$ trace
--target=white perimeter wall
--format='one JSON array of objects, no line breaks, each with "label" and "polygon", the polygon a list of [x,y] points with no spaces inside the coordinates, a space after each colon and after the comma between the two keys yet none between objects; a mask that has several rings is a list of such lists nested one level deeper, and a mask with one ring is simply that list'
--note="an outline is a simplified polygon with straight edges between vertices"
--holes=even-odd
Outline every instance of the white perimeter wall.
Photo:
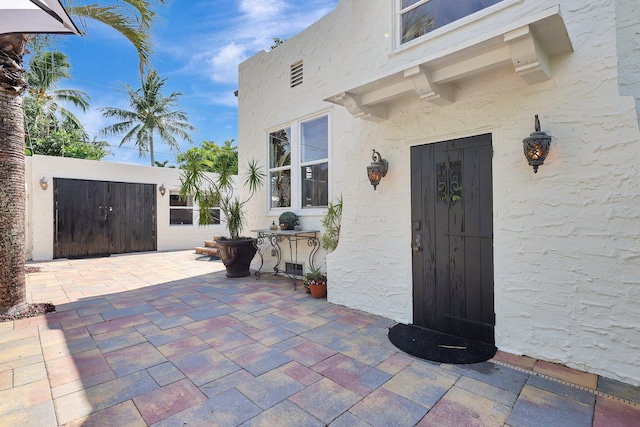
[{"label": "white perimeter wall", "polygon": [[[167,191],[164,197],[157,193],[157,250],[162,251],[186,249],[202,246],[204,240],[209,240],[215,235],[227,235],[225,224],[204,226],[192,225],[169,225],[169,190],[178,190],[180,169],[151,167],[37,155],[32,157],[27,157],[26,172],[27,199],[26,236],[27,259],[36,260],[51,260],[53,256],[54,234],[54,179],[58,178],[154,184],[159,188],[163,183]],[[44,192],[40,187],[39,181],[44,176],[48,179],[49,187]]]},{"label": "white perimeter wall", "polygon": [[[637,43],[616,44],[616,6],[614,2],[571,0],[523,0],[489,16],[445,34],[415,48],[393,53],[390,40],[392,8],[387,0],[342,0],[333,13],[272,51],[259,53],[240,65],[239,102],[239,133],[241,163],[252,157],[267,165],[267,129],[328,109],[331,118],[330,176],[332,197],[342,194],[345,202],[339,248],[327,257],[329,301],[407,322],[412,322],[412,296],[410,210],[410,146],[491,132],[494,149],[493,166],[496,345],[504,351],[543,359],[640,385],[640,136],[635,96],[619,92],[617,57],[628,55]],[[402,69],[402,64],[559,4],[575,52],[552,57],[553,79],[530,86],[509,67],[455,85],[455,103],[441,108],[412,96],[389,104],[389,119],[378,124],[353,118],[345,109],[321,100],[364,83],[391,70]],[[521,141],[533,131],[534,114],[539,114],[543,129],[554,137],[550,156],[536,175],[525,161]],[[374,147],[389,161],[389,173],[374,192],[364,173]],[[267,196],[265,191],[250,203],[252,228],[262,228],[272,221],[267,215]],[[304,59],[304,84],[291,90],[289,86],[289,66]],[[637,73],[639,56],[625,67]],[[632,24],[627,16],[623,24],[638,27],[638,14]],[[307,224],[317,224],[319,217],[306,217]]]}]

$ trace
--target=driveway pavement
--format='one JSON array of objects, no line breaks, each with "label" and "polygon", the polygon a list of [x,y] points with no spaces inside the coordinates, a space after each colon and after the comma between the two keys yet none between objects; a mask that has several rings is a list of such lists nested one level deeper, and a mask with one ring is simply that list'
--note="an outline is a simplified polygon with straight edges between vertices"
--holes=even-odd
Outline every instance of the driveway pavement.
[{"label": "driveway pavement", "polygon": [[491,361],[470,365],[447,365],[421,360],[398,351],[387,339],[387,331],[394,321],[311,298],[300,285],[295,292],[290,281],[267,274],[260,278],[226,279],[221,262],[202,258],[189,251],[115,256],[83,260],[64,260],[29,264],[42,270],[28,275],[28,295],[31,302],[53,302],[58,308],[54,314],[0,324],[0,425],[5,426],[336,426],[603,426],[638,426],[640,418],[640,388],[541,361],[500,352]]}]

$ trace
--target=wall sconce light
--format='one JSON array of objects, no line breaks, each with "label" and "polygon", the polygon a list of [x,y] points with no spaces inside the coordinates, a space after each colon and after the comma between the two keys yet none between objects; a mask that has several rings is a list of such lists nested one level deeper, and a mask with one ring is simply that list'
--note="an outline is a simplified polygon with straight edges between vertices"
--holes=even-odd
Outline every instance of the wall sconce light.
[{"label": "wall sconce light", "polygon": [[48,182],[47,178],[43,175],[44,176],[39,180],[40,186],[43,190],[47,190],[48,186]]},{"label": "wall sconce light", "polygon": [[388,169],[388,162],[382,158],[379,152],[377,152],[374,148],[373,152],[372,157],[373,162],[367,168],[367,172],[369,180],[374,187],[375,191],[382,177],[386,176]]},{"label": "wall sconce light", "polygon": [[159,186],[159,191],[162,197],[163,196],[166,194],[166,189],[164,185],[165,184],[161,184],[160,188]]},{"label": "wall sconce light", "polygon": [[537,173],[539,166],[543,165],[546,158],[549,153],[552,138],[548,133],[540,131],[540,122],[537,114],[535,117],[535,132],[530,134],[530,136],[523,139],[524,154],[529,164],[534,169],[534,173]]}]

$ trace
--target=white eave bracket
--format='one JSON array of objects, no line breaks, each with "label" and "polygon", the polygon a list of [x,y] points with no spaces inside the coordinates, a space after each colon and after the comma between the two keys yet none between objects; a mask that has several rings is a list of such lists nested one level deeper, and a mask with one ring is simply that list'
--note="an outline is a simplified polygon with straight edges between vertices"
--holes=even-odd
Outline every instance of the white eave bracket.
[{"label": "white eave bracket", "polygon": [[378,104],[370,106],[363,105],[360,96],[348,92],[344,92],[327,99],[325,100],[331,102],[344,106],[354,117],[372,121],[379,122],[386,120],[388,118],[386,105],[382,104]]},{"label": "white eave bracket", "polygon": [[551,79],[552,73],[549,64],[549,57],[546,51],[537,41],[529,25],[526,25],[504,35],[504,41],[509,47],[511,54],[512,62],[516,72],[529,84],[539,83]]},{"label": "white eave bracket", "polygon": [[[549,59],[556,55],[569,53],[573,50],[566,26],[560,14],[560,6],[555,6],[515,21],[508,25],[477,38],[469,40],[438,52],[428,52],[429,41],[410,48],[417,51],[411,56],[423,56],[419,62],[409,63],[398,62],[399,68],[391,69],[380,76],[325,99],[325,101],[344,106],[354,117],[379,122],[387,119],[387,106],[389,102],[405,97],[418,95],[420,98],[439,106],[445,106],[454,102],[454,87],[457,81],[471,78],[510,67],[529,84],[536,84],[553,78]],[[419,54],[419,49],[424,49],[424,55]],[[396,61],[391,60],[389,65],[393,66]]]},{"label": "white eave bracket", "polygon": [[453,103],[453,89],[450,84],[440,85],[433,83],[432,79],[430,74],[424,66],[419,65],[410,68],[404,71],[404,77],[410,79],[414,87],[416,92],[420,98],[441,106],[447,105]]}]

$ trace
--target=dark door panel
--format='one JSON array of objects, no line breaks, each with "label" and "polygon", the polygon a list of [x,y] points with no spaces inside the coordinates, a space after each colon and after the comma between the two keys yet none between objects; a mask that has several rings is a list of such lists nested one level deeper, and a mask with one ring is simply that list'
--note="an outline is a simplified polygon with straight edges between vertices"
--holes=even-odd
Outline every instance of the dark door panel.
[{"label": "dark door panel", "polygon": [[493,219],[492,196],[492,155],[491,134],[414,147],[411,148],[412,196],[412,214],[414,314],[414,324],[445,332],[493,343],[494,308],[493,297]]},{"label": "dark door panel", "polygon": [[54,186],[54,258],[72,258],[107,255],[112,254],[156,250],[156,207],[155,185],[68,179],[54,179]]}]

